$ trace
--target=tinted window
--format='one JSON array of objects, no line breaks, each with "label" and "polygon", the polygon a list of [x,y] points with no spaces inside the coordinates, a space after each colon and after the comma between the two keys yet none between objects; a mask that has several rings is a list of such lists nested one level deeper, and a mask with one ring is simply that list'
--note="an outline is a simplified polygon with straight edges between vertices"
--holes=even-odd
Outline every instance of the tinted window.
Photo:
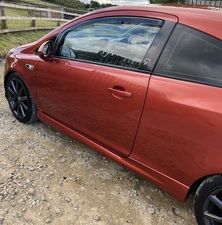
[{"label": "tinted window", "polygon": [[60,44],[56,54],[57,56],[77,60],[85,60],[105,64],[110,64],[118,66],[134,68],[139,68],[142,60],[155,38],[163,23],[161,20],[137,18],[127,18],[108,18],[90,21],[72,29],[66,32]]},{"label": "tinted window", "polygon": [[208,35],[199,31],[180,25],[178,25],[175,31],[165,49],[155,70],[155,74],[163,75],[180,79],[190,80],[196,82],[212,85],[218,86],[222,86],[222,41]]}]

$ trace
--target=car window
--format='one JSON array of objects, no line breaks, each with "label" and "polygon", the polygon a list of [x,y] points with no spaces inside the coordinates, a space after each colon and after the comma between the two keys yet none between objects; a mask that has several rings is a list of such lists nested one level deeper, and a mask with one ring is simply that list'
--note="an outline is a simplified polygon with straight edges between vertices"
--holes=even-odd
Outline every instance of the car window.
[{"label": "car window", "polygon": [[222,73],[221,75],[222,67],[222,41],[209,35],[185,26],[179,25],[176,29],[165,49],[160,59],[154,72],[154,74],[169,76],[174,78],[183,79],[190,81],[211,85],[218,86],[222,87]]},{"label": "car window", "polygon": [[109,18],[93,20],[73,28],[67,31],[62,39],[56,52],[56,56],[77,60],[85,60],[105,64],[109,64],[124,67],[139,68],[140,64],[163,24],[162,20],[135,18],[127,18]]}]

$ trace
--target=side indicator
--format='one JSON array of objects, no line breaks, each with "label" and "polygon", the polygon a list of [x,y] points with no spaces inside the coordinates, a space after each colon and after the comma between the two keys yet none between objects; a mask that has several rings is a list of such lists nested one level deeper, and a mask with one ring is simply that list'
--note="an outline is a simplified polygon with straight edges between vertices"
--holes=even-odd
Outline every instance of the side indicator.
[{"label": "side indicator", "polygon": [[25,66],[27,69],[32,71],[33,69],[34,71],[34,66],[30,64],[26,64]]}]

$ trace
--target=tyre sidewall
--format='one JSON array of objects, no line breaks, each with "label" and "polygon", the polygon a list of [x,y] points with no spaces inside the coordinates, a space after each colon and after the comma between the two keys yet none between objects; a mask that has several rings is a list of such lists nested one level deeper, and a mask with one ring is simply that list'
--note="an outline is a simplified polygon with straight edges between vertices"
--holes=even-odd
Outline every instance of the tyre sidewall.
[{"label": "tyre sidewall", "polygon": [[196,218],[197,221],[199,225],[205,225],[203,214],[203,208],[206,200],[209,195],[216,190],[222,188],[222,176],[220,175],[217,175],[210,177],[203,181],[201,185],[199,187],[195,195],[194,202],[194,211]]}]

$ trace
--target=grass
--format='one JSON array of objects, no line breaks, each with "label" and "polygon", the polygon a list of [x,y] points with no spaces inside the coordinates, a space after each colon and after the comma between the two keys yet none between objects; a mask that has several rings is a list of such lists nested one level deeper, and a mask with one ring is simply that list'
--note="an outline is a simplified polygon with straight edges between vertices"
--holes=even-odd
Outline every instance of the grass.
[{"label": "grass", "polygon": [[[31,27],[31,22],[33,21],[29,20],[8,20],[7,23],[8,28],[11,29],[27,28]],[[55,21],[48,21],[40,20],[36,20],[36,27],[42,27],[40,28],[49,27],[56,28],[58,25],[59,24]],[[64,24],[64,22],[61,22],[60,25]],[[1,21],[0,23],[1,25]]]},{"label": "grass", "polygon": [[[58,5],[51,3],[41,0],[35,0],[34,3],[36,3],[40,5],[49,6],[58,6]],[[26,0],[23,2],[29,3],[33,3],[33,0]]]},{"label": "grass", "polygon": [[[58,26],[58,22],[54,21],[48,21],[40,20],[36,20],[36,27],[57,27]],[[60,25],[64,24],[66,22],[60,22]]]},{"label": "grass", "polygon": [[22,9],[7,8],[5,8],[5,12],[6,16],[15,16],[22,17],[20,16],[25,17],[26,17],[30,16],[28,10]]},{"label": "grass", "polygon": [[0,58],[4,58],[7,53],[11,48],[15,47],[32,42],[37,40],[49,32],[50,31],[29,31],[31,32],[26,32],[6,34],[1,34],[0,37],[0,44],[1,42],[0,49]]},{"label": "grass", "polygon": [[[2,58],[7,54],[8,50],[14,47],[28,43],[35,41],[50,31],[47,30],[45,31],[36,31],[24,32],[16,33],[0,34],[0,58]],[[31,19],[29,20],[7,20],[7,25],[8,29],[17,29],[30,28],[32,23]],[[29,11],[25,9],[17,9],[9,8],[5,7],[5,12],[6,16],[21,17],[30,17]],[[40,28],[49,27],[57,27],[58,25],[57,21],[52,21],[36,20],[36,27],[42,27]],[[48,6],[55,6],[55,4],[53,4],[40,0],[35,0],[35,4],[36,3]],[[0,30],[2,27],[2,22],[0,19]],[[26,0],[26,2],[33,2],[33,0]],[[60,25],[64,24],[63,23],[62,21]]]},{"label": "grass", "polygon": [[8,28],[11,29],[27,28],[31,27],[31,20],[8,20],[7,23]]}]

